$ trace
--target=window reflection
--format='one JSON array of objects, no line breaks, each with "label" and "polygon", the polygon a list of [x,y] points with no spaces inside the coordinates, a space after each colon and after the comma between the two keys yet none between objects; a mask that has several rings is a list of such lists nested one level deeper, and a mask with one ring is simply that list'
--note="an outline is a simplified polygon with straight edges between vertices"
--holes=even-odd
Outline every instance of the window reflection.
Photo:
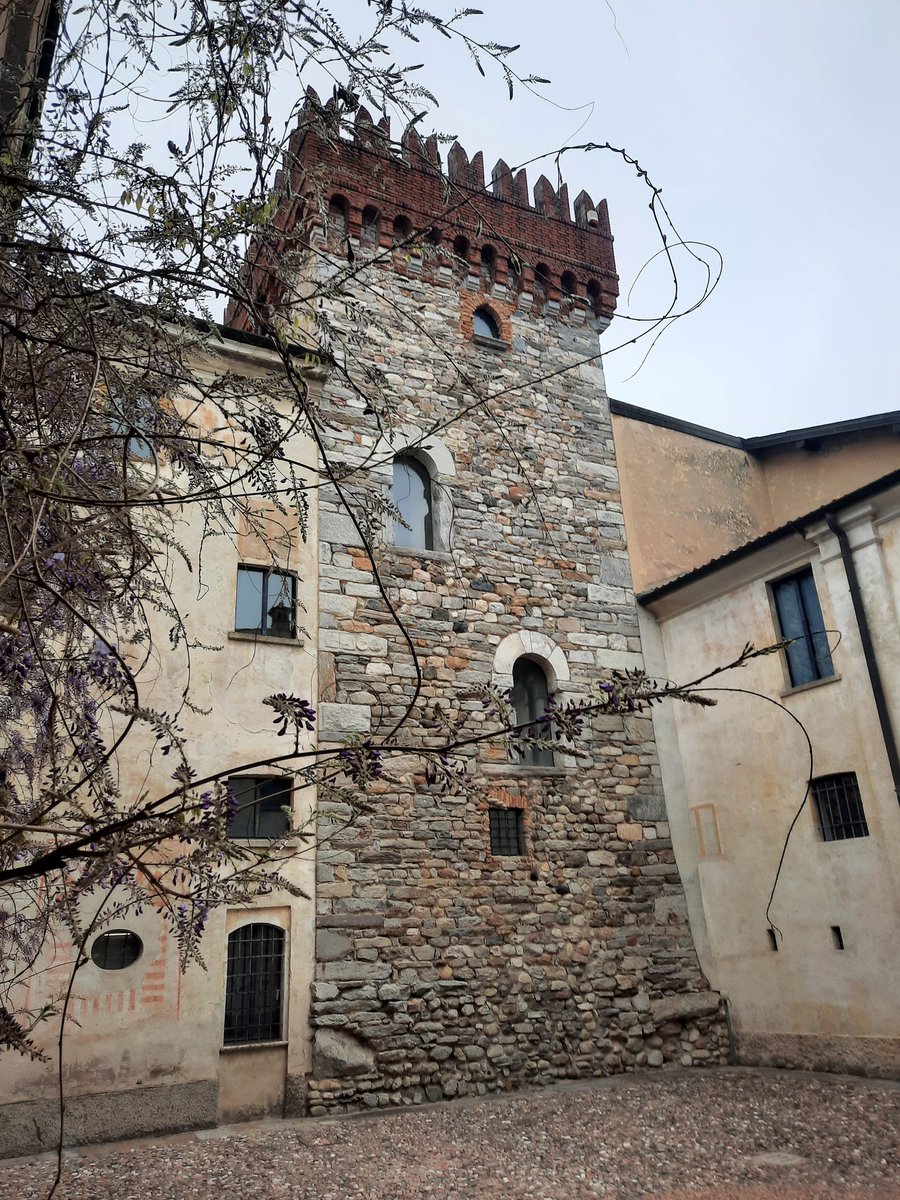
[{"label": "window reflection", "polygon": [[[546,674],[539,664],[529,659],[519,658],[513,665],[513,684],[511,699],[516,715],[516,724],[520,725],[537,720],[544,714],[549,700],[549,690]],[[525,745],[513,750],[514,760],[526,766],[552,766],[554,762],[553,751],[530,745]],[[540,725],[534,725],[527,731],[534,736],[546,736],[547,732]]]},{"label": "window reflection", "polygon": [[394,544],[401,547],[420,549],[433,549],[431,479],[425,466],[411,457],[399,457],[394,460],[392,500],[409,528],[394,520]]}]

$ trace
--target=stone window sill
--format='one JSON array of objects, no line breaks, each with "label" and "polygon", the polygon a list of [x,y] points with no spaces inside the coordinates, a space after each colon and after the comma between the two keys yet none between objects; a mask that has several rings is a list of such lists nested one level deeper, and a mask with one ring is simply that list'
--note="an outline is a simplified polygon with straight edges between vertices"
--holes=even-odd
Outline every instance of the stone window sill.
[{"label": "stone window sill", "polygon": [[489,349],[494,351],[505,352],[510,349],[510,344],[500,339],[494,338],[479,334],[473,334],[472,340],[474,344],[482,348]]},{"label": "stone window sill", "polygon": [[387,557],[392,557],[448,563],[453,563],[453,555],[448,551],[422,548],[402,547],[387,543],[384,548]]},{"label": "stone window sill", "polygon": [[511,763],[483,763],[482,768],[486,775],[531,778],[543,777],[556,778],[566,778],[570,773],[570,768],[554,765],[523,765]]},{"label": "stone window sill", "polygon": [[257,642],[262,643],[269,643],[292,646],[300,648],[303,643],[300,637],[285,637],[248,631],[238,631],[232,630],[227,633],[228,640]]},{"label": "stone window sill", "polygon": [[836,673],[829,676],[802,684],[785,688],[780,694],[781,698],[792,696],[796,694],[808,691],[841,680],[840,674]]},{"label": "stone window sill", "polygon": [[283,1049],[288,1047],[288,1041],[284,1039],[280,1040],[253,1042],[224,1045],[220,1048],[220,1054],[226,1054],[237,1053],[245,1051],[256,1051],[270,1049]]}]

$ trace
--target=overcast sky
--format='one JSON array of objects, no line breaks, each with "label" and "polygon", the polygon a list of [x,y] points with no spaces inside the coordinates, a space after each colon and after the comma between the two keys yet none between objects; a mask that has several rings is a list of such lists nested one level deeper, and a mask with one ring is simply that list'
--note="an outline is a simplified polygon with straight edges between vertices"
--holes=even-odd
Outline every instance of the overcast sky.
[{"label": "overcast sky", "polygon": [[[612,354],[606,363],[609,392],[616,398],[739,434],[765,433],[899,408],[900,234],[898,227],[898,119],[900,115],[900,0],[608,0],[543,0],[481,0],[485,15],[472,23],[484,36],[521,44],[517,65],[553,80],[542,102],[521,89],[511,104],[499,79],[483,80],[443,38],[422,46],[428,83],[440,97],[439,128],[457,134],[470,155],[483,148],[488,169],[500,155],[513,166],[567,142],[610,141],[637,157],[657,184],[682,236],[717,245],[725,260],[721,285],[699,311],[674,324],[631,380],[639,359],[633,350]],[[660,266],[648,273],[627,306],[625,297],[639,267],[659,246],[647,209],[648,192],[619,160],[598,154],[566,157],[563,170],[572,198],[583,186],[595,198],[608,197],[622,294],[619,311],[652,316],[669,302],[669,285]],[[605,345],[628,339],[632,328],[617,319],[603,339]],[[684,275],[691,299],[696,297],[697,276]],[[530,185],[542,168],[529,167]]]}]

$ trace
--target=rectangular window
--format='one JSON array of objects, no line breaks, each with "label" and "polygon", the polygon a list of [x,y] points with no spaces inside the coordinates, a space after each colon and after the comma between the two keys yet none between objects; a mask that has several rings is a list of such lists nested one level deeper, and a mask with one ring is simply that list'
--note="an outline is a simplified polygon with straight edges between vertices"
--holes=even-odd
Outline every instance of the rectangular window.
[{"label": "rectangular window", "polygon": [[140,436],[141,432],[151,435],[156,431],[157,419],[157,408],[149,396],[139,394],[129,398],[127,403],[122,397],[113,395],[110,400],[110,431],[118,437],[124,438],[127,456],[131,459],[149,461],[153,459],[155,453],[150,443]]},{"label": "rectangular window", "polygon": [[291,803],[291,784],[287,777],[264,777],[238,776],[229,778],[228,787],[235,811],[228,828],[228,836],[237,839],[269,839],[279,837],[289,828],[290,822],[288,813]]},{"label": "rectangular window", "polygon": [[819,832],[823,840],[830,841],[870,836],[855,773],[849,772],[819,777],[813,780],[811,785]]},{"label": "rectangular window", "polygon": [[522,856],[525,852],[522,809],[493,806],[489,808],[489,829],[491,854],[499,856]]},{"label": "rectangular window", "polygon": [[296,637],[296,579],[294,575],[269,569],[242,565],[238,567],[235,622],[235,630],[239,632],[252,632],[269,636],[291,638]]},{"label": "rectangular window", "polygon": [[772,591],[782,638],[790,643],[786,648],[786,653],[791,684],[795,687],[835,675],[812,569],[807,568],[772,585]]}]

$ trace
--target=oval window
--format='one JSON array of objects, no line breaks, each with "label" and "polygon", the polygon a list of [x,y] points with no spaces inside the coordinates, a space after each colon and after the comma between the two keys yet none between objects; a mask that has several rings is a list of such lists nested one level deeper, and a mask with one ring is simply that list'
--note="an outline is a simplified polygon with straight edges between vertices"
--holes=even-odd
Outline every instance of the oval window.
[{"label": "oval window", "polygon": [[90,954],[91,961],[102,970],[120,970],[128,967],[138,960],[143,948],[141,940],[136,934],[125,930],[116,930],[101,934],[93,943]]}]

